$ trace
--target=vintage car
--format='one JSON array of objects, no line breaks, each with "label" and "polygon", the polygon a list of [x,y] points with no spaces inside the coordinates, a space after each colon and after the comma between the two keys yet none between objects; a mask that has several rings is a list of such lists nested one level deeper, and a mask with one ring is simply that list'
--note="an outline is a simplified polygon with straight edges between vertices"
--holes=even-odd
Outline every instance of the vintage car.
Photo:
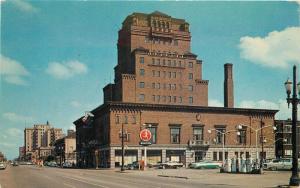
[{"label": "vintage car", "polygon": [[280,159],[274,159],[268,162],[266,162],[263,164],[263,168],[266,170],[274,170],[272,171],[279,170],[291,170],[292,166],[292,159],[290,158],[284,158]]},{"label": "vintage car", "polygon": [[193,163],[189,166],[192,169],[216,169],[221,167],[222,165],[222,163],[221,162],[209,161],[201,161]]},{"label": "vintage car", "polygon": [[160,163],[159,168],[165,169],[166,168],[172,168],[176,169],[177,168],[185,166],[183,164],[183,163],[175,161],[167,161],[169,162]]},{"label": "vintage car", "polygon": [[6,167],[6,163],[4,162],[0,162],[0,169],[3,169],[3,171]]}]

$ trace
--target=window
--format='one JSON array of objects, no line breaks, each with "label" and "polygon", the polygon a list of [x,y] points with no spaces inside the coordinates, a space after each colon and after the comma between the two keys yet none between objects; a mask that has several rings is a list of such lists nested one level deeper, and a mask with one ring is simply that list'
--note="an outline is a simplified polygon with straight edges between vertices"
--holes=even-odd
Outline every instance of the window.
[{"label": "window", "polygon": [[170,128],[171,136],[171,143],[173,144],[178,143],[176,144],[180,143],[180,128],[178,127],[174,128]]},{"label": "window", "polygon": [[182,97],[180,95],[179,99],[179,103],[182,103]]},{"label": "window", "polygon": [[196,140],[202,141],[203,139],[203,127],[194,127],[193,130],[193,139]]},{"label": "window", "polygon": [[144,82],[140,82],[139,85],[140,88],[144,88],[145,84]]},{"label": "window", "polygon": [[152,76],[155,77],[155,70],[152,70]]},{"label": "window", "polygon": [[154,66],[155,62],[155,59],[153,57],[152,59],[152,63]]},{"label": "window", "polygon": [[219,161],[222,161],[223,159],[223,152],[219,152]]},{"label": "window", "polygon": [[155,101],[155,95],[152,95],[152,100]]},{"label": "window", "polygon": [[173,102],[176,103],[176,96],[173,96]]},{"label": "window", "polygon": [[143,64],[144,64],[144,57],[140,57],[140,63]]},{"label": "window", "polygon": [[167,77],[171,78],[171,72],[168,72],[168,73],[169,76]]},{"label": "window", "polygon": [[190,80],[193,79],[193,73],[189,73],[189,78]]},{"label": "window", "polygon": [[169,84],[169,90],[173,89],[172,88],[172,84]]},{"label": "window", "polygon": [[144,69],[140,69],[140,75],[143,76],[145,75],[145,70]]},{"label": "window", "polygon": [[139,101],[144,101],[145,99],[145,95],[144,94],[140,94],[139,97]]},{"label": "window", "polygon": [[151,133],[152,136],[150,141],[152,144],[156,144],[157,140],[157,127],[155,126],[151,126],[153,127],[149,127],[148,129]]},{"label": "window", "polygon": [[193,91],[193,85],[189,85],[188,88],[189,91]]},{"label": "window", "polygon": [[128,124],[128,116],[126,114],[124,117],[124,123],[127,124]]},{"label": "window", "polygon": [[[216,128],[216,144],[222,144],[223,142],[223,135],[224,137],[224,141],[225,139],[226,138],[224,132],[225,134],[226,129],[224,128]],[[226,144],[226,141],[225,142]]]},{"label": "window", "polygon": [[189,62],[188,66],[189,68],[193,68],[193,62]]},{"label": "window", "polygon": [[173,66],[176,67],[176,60],[173,61]]},{"label": "window", "polygon": [[182,66],[181,61],[179,61],[179,65],[177,66],[181,67]]},{"label": "window", "polygon": [[189,104],[192,104],[193,102],[193,97],[189,97]]},{"label": "window", "polygon": [[132,118],[132,123],[135,124],[137,123],[136,115],[133,115]]},{"label": "window", "polygon": [[157,71],[157,77],[160,77],[160,71]]},{"label": "window", "polygon": [[171,66],[171,60],[168,60],[168,66]]},{"label": "window", "polygon": [[239,131],[240,135],[237,135],[237,140],[239,144],[246,144],[246,129],[241,130]]},{"label": "window", "polygon": [[168,102],[171,102],[171,96],[168,96]]},{"label": "window", "polygon": [[157,95],[156,97],[156,101],[159,102],[160,102],[160,95]]},{"label": "window", "polygon": [[213,161],[217,161],[217,152],[213,152]]},{"label": "window", "polygon": [[155,89],[155,83],[152,83],[152,89]]},{"label": "window", "polygon": [[160,59],[157,59],[157,65],[160,65]]},{"label": "window", "polygon": [[118,115],[116,115],[115,123],[118,124],[120,123],[120,116]]},{"label": "window", "polygon": [[157,83],[157,89],[160,89],[160,83]]},{"label": "window", "polygon": [[176,84],[174,84],[174,90],[176,90]]},{"label": "window", "polygon": [[166,64],[166,62],[164,58],[163,60],[163,66],[167,65]]},{"label": "window", "polygon": [[176,72],[173,72],[173,78],[176,78]]}]

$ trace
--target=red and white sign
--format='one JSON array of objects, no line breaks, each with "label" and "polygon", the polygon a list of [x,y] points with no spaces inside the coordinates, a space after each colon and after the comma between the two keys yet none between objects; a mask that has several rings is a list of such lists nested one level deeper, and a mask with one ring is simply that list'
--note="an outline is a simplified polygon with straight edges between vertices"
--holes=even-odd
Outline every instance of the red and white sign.
[{"label": "red and white sign", "polygon": [[147,129],[144,129],[140,131],[140,137],[141,141],[146,142],[150,141],[152,137],[152,136],[151,132]]}]

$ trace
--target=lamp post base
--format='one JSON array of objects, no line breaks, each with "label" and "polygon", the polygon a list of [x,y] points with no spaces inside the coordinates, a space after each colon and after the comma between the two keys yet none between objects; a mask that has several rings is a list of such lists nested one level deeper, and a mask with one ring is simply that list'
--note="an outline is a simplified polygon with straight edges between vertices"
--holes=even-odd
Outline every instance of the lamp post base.
[{"label": "lamp post base", "polygon": [[299,186],[299,177],[295,176],[292,176],[290,179],[289,185],[292,186]]}]

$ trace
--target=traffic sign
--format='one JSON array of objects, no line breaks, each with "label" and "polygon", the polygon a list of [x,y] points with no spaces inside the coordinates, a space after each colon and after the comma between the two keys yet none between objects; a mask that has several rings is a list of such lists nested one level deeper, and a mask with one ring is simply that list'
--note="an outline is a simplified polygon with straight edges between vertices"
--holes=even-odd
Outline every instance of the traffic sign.
[{"label": "traffic sign", "polygon": [[147,129],[144,129],[140,131],[140,137],[141,141],[145,142],[149,142],[151,140],[152,136],[151,132]]}]

